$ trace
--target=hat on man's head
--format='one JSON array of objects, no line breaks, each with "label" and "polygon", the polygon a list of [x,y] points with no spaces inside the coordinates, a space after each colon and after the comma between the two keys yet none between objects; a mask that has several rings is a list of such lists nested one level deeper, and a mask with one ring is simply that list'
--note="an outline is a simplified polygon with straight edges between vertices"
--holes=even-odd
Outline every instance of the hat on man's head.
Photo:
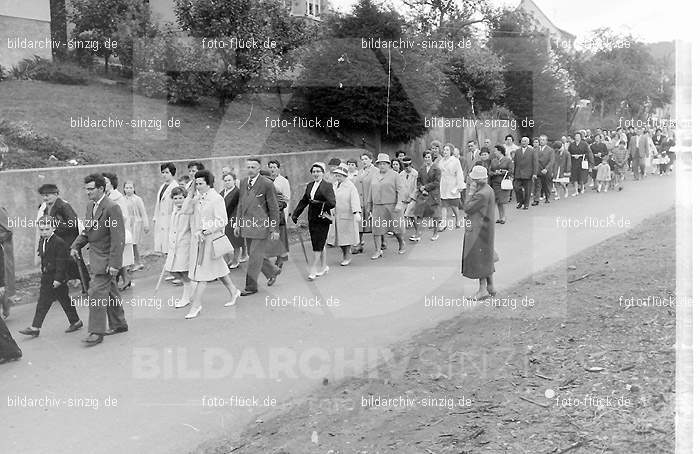
[{"label": "hat on man's head", "polygon": [[331,166],[338,166],[341,162],[342,161],[338,158],[334,158],[336,157],[330,159],[328,165]]},{"label": "hat on man's head", "polygon": [[271,170],[265,169],[264,168],[260,170],[260,175],[270,178],[271,178],[272,175],[270,171]]},{"label": "hat on man's head", "polygon": [[38,191],[40,195],[47,194],[59,194],[59,191],[56,185],[48,183],[49,184],[43,184],[43,185],[39,187]]},{"label": "hat on man's head", "polygon": [[340,164],[339,164],[337,168],[333,170],[334,175],[335,174],[339,174],[343,175],[347,177],[349,168],[348,168],[347,164],[342,163]]},{"label": "hat on man's head", "polygon": [[376,163],[385,162],[390,164],[391,162],[391,160],[388,154],[384,153],[379,153],[377,156]]},{"label": "hat on man's head", "polygon": [[479,165],[475,165],[469,174],[469,178],[473,180],[487,179],[488,177],[487,169],[484,167]]},{"label": "hat on man's head", "polygon": [[412,163],[412,159],[408,156],[404,156],[402,160],[402,163],[405,165],[410,165]]}]

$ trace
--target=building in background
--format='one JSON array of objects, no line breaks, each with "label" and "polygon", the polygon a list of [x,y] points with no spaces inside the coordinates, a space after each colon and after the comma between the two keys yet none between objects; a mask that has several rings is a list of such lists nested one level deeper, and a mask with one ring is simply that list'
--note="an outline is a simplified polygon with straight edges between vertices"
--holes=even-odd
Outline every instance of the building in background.
[{"label": "building in background", "polygon": [[48,59],[52,59],[52,45],[50,0],[2,0],[0,4],[0,65],[6,71],[23,59],[37,55]]},{"label": "building in background", "polygon": [[574,43],[576,36],[556,26],[548,16],[537,6],[533,0],[522,0],[517,9],[527,12],[534,19],[536,27],[548,36],[547,43],[548,47],[557,46],[567,49],[573,49]]},{"label": "building in background", "polygon": [[[328,0],[280,0],[287,8],[292,16],[305,18],[309,20],[319,21],[323,15],[328,9]],[[154,13],[154,19],[163,22],[176,22],[174,0],[145,0],[150,4],[152,12]]]}]

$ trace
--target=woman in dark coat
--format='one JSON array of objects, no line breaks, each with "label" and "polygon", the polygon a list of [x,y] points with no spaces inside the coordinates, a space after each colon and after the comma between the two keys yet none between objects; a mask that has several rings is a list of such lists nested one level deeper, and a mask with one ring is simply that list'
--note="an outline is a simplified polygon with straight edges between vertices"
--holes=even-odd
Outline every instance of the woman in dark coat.
[{"label": "woman in dark coat", "polygon": [[568,184],[570,180],[571,172],[571,156],[560,141],[556,141],[551,145],[554,151],[554,155],[552,173],[553,182],[555,185],[555,200],[560,199],[559,193],[556,189],[556,184],[564,191],[564,198],[568,198]]},{"label": "woman in dark coat", "polygon": [[434,158],[431,151],[426,151],[423,153],[424,165],[419,169],[416,184],[416,201],[414,209],[414,214],[416,218],[416,235],[409,238],[412,241],[420,241],[422,233],[421,229],[424,218],[428,218],[432,225],[433,231],[432,241],[438,238],[438,231],[440,215],[439,211],[440,197],[440,188],[441,172],[438,165],[434,162]]},{"label": "woman in dark coat", "polygon": [[476,191],[465,205],[464,210],[466,215],[465,232],[462,256],[462,275],[466,277],[479,280],[479,290],[473,299],[480,300],[496,294],[493,283],[495,256],[494,248],[495,230],[495,197],[493,189],[488,185],[488,173],[485,167],[479,166],[474,166],[469,176],[477,185]]},{"label": "woman in dark coat", "polygon": [[232,173],[228,172],[223,175],[224,189],[219,193],[224,199],[228,221],[224,230],[226,235],[234,249],[233,255],[228,262],[229,269],[234,269],[238,268],[240,264],[239,260],[243,252],[244,239],[234,234],[237,207],[240,195],[240,191],[235,184],[236,176]]},{"label": "woman in dark coat", "polygon": [[325,170],[325,163],[317,162],[312,165],[310,172],[314,180],[307,184],[304,195],[291,216],[292,221],[296,224],[300,215],[308,205],[308,224],[314,256],[314,262],[311,267],[307,280],[313,280],[326,274],[329,270],[326,260],[325,246],[332,217],[330,212],[335,206],[335,196],[332,184],[324,180]]},{"label": "woman in dark coat", "polygon": [[494,151],[494,158],[491,162],[489,170],[490,181],[490,185],[494,191],[495,199],[499,215],[495,223],[505,224],[506,220],[505,215],[505,204],[509,202],[511,193],[510,189],[507,190],[501,189],[501,183],[505,178],[512,180],[513,177],[514,165],[511,159],[506,156],[505,146],[500,145],[496,145]]},{"label": "woman in dark coat", "polygon": [[[0,364],[21,358],[22,354],[21,350],[12,337],[4,321],[4,317],[0,317]],[[0,249],[0,298],[5,297],[5,268],[4,257]]]},{"label": "woman in dark coat", "polygon": [[593,164],[593,158],[588,144],[583,140],[580,131],[574,134],[574,142],[570,143],[568,149],[571,159],[571,181],[573,182],[574,190],[572,197],[580,193],[582,194],[586,191],[584,186],[588,175],[589,170],[583,168],[582,161],[588,161],[588,167],[591,168]]}]

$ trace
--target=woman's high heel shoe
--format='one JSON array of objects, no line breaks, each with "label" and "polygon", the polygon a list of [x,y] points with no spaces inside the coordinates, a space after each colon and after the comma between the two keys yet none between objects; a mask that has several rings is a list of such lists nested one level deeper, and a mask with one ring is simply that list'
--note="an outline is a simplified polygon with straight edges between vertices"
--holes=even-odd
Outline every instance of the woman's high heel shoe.
[{"label": "woman's high heel shoe", "polygon": [[237,300],[237,299],[241,294],[241,293],[240,289],[237,289],[235,294],[230,301],[224,304],[224,307],[230,307],[236,304]]},{"label": "woman's high heel shoe", "polygon": [[312,273],[307,276],[307,280],[312,281],[316,279],[317,278],[317,274],[316,273]]},{"label": "woman's high heel shoe", "polygon": [[197,317],[201,313],[202,307],[203,306],[200,306],[195,309],[193,308],[194,310],[191,309],[189,313],[185,316],[185,319],[192,319]]},{"label": "woman's high heel shoe", "polygon": [[316,273],[316,277],[320,277],[328,273],[329,271],[329,267],[328,265],[320,272]]},{"label": "woman's high heel shoe", "polygon": [[382,250],[378,250],[380,251],[375,252],[375,254],[371,256],[371,260],[376,260],[383,257],[383,255],[384,255]]}]

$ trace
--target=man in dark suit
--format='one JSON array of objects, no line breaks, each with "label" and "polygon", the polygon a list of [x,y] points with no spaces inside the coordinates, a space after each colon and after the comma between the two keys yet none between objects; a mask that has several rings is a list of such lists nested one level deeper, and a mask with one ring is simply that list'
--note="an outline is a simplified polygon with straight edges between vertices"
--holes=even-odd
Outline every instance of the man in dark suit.
[{"label": "man in dark suit", "polygon": [[41,281],[39,297],[33,321],[31,326],[19,331],[22,334],[35,337],[39,335],[45,317],[54,301],[58,300],[69,321],[68,333],[73,332],[81,328],[83,324],[79,317],[75,308],[71,303],[67,282],[69,278],[68,273],[68,265],[71,261],[68,254],[68,246],[62,238],[55,233],[55,227],[58,223],[53,217],[44,215],[39,219],[38,224],[40,235],[38,254],[41,258]]},{"label": "man in dark suit", "polygon": [[[54,184],[47,183],[39,187],[38,191],[42,198],[43,203],[41,207],[42,215],[52,216],[55,229],[54,233],[64,241],[68,247],[72,244],[79,233],[78,220],[76,213],[70,204],[59,197],[59,188]],[[84,283],[81,279],[83,293],[87,294],[87,287],[89,283],[89,274],[81,254],[80,260],[76,261],[70,260],[67,264],[67,275],[69,280],[80,279],[80,273],[77,266],[81,266],[82,275],[86,278]]]},{"label": "man in dark suit", "polygon": [[279,205],[274,184],[267,178],[260,176],[261,166],[260,160],[256,158],[248,158],[246,165],[248,177],[242,182],[236,216],[235,234],[241,236],[245,239],[249,256],[245,288],[241,293],[242,297],[256,293],[258,289],[257,279],[261,271],[268,279],[268,285],[272,285],[282,270],[273,264],[265,255],[268,240],[279,240]]},{"label": "man in dark suit", "polygon": [[540,200],[544,197],[544,203],[550,203],[552,179],[551,175],[554,161],[554,152],[552,148],[547,145],[547,135],[542,135],[538,138],[533,139],[533,143],[539,170],[536,175],[534,194],[535,199],[531,205],[537,206]]},{"label": "man in dark suit", "polygon": [[513,184],[517,202],[516,208],[527,210],[529,206],[533,180],[537,178],[538,166],[535,154],[533,148],[529,144],[529,138],[524,136],[521,140],[521,147],[514,152],[514,180]]},{"label": "man in dark suit", "polygon": [[[87,208],[85,228],[71,246],[71,256],[75,258],[79,256],[79,252],[85,245],[90,244],[90,267],[92,278],[89,293],[90,311],[88,329],[90,335],[83,341],[90,345],[95,345],[102,342],[104,335],[126,332],[128,328],[115,278],[121,267],[125,240],[125,228],[121,208],[106,196],[105,190],[106,186],[105,178],[99,174],[90,174],[85,179],[85,188],[90,201]],[[105,315],[109,321],[110,331],[106,330]]]}]

